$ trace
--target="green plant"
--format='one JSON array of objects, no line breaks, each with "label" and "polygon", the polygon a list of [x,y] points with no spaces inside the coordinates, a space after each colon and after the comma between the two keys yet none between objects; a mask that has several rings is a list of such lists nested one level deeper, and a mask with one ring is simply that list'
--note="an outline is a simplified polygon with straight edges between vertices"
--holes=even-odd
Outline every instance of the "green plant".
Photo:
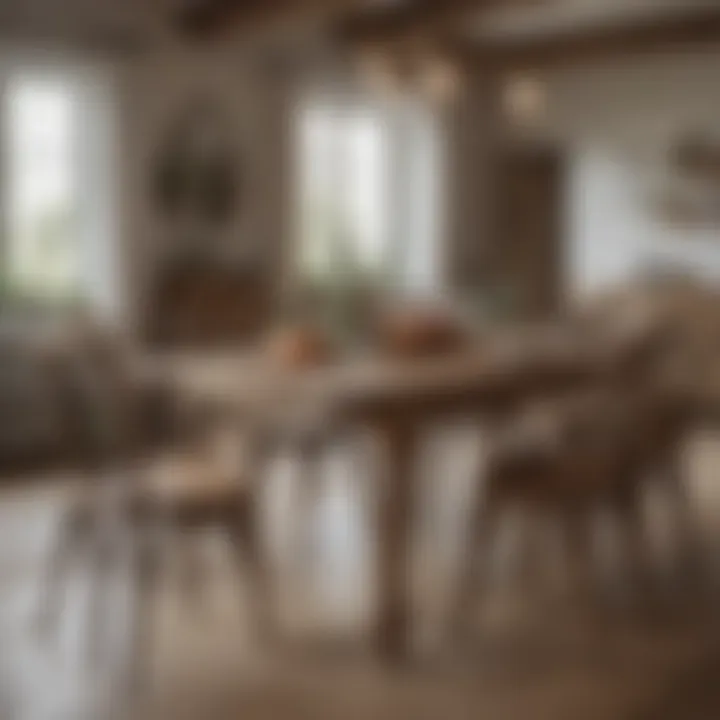
[{"label": "green plant", "polygon": [[383,269],[369,267],[363,263],[357,250],[358,242],[343,215],[332,208],[316,203],[305,227],[305,257],[301,258],[298,281],[286,305],[286,317],[299,318],[321,327],[337,341],[345,346],[361,343],[364,337],[368,320],[368,314],[374,298],[384,283]]}]

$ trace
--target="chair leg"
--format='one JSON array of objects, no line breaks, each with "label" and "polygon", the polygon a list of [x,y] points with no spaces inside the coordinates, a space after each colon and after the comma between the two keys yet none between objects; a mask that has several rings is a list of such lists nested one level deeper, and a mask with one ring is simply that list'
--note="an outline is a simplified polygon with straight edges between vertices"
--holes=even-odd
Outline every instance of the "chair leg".
[{"label": "chair leg", "polygon": [[633,491],[616,499],[614,511],[619,524],[626,563],[626,577],[625,590],[630,592],[630,597],[641,600],[647,597],[653,588],[653,584],[647,532],[642,504],[642,496],[638,488]]},{"label": "chair leg", "polygon": [[130,634],[131,640],[129,670],[129,689],[132,694],[140,691],[151,676],[153,667],[155,624],[155,605],[161,565],[160,550],[158,533],[159,529],[155,524],[149,523],[134,527],[133,532],[131,559],[132,604],[131,613],[132,628]]},{"label": "chair leg", "polygon": [[43,637],[56,630],[63,603],[65,588],[69,569],[82,553],[89,547],[92,540],[93,525],[91,513],[85,505],[72,508],[63,518],[51,554],[44,577],[41,582],[41,590],[40,603],[36,619],[36,628]]},{"label": "chair leg", "polygon": [[567,574],[571,585],[571,589],[576,598],[582,612],[593,611],[597,610],[597,602],[594,548],[593,539],[592,517],[591,513],[584,509],[573,508],[564,511],[561,519],[565,544],[565,554],[567,561]]},{"label": "chair leg", "polygon": [[677,556],[684,581],[694,583],[703,579],[704,573],[702,558],[702,543],[698,527],[697,518],[693,510],[679,453],[677,451],[670,454],[664,461],[661,468],[668,496],[673,506],[673,513],[674,533],[679,551]]},{"label": "chair leg", "polygon": [[456,637],[463,635],[489,579],[502,508],[500,503],[492,497],[484,497],[480,492],[476,501],[476,507],[470,520],[465,552],[460,565],[460,575],[455,598],[451,611],[451,634]]},{"label": "chair leg", "polygon": [[179,528],[175,535],[175,544],[180,546],[181,558],[182,586],[184,597],[193,610],[200,611],[203,603],[203,590],[206,584],[206,570],[199,545],[201,537],[199,533],[191,531],[184,532]]},{"label": "chair leg", "polygon": [[87,628],[88,662],[92,667],[103,660],[102,656],[106,646],[108,625],[107,621],[109,605],[112,598],[112,581],[116,578],[120,568],[121,550],[121,538],[117,532],[113,533],[111,528],[100,526],[101,518],[96,518],[92,544],[89,550],[90,592]]},{"label": "chair leg", "polygon": [[521,543],[519,561],[519,576],[523,591],[536,594],[543,589],[545,582],[545,577],[543,573],[546,558],[548,521],[547,515],[538,508],[533,507],[521,517],[520,536]]},{"label": "chair leg", "polygon": [[307,577],[316,567],[317,554],[315,517],[322,495],[323,486],[322,467],[322,459],[319,447],[309,446],[301,449],[300,455],[298,459],[299,466],[298,489],[299,496],[297,518],[297,543],[296,548],[298,552],[296,559],[302,577]]},{"label": "chair leg", "polygon": [[229,538],[236,559],[247,572],[251,611],[260,635],[265,639],[274,637],[277,629],[270,569],[262,545],[258,517],[258,500],[254,492],[243,498],[232,521],[228,527]]}]

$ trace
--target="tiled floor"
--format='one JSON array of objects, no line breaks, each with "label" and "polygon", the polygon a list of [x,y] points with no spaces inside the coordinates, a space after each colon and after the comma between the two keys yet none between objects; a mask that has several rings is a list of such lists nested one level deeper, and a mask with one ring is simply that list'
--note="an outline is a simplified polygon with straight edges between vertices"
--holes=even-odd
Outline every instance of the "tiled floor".
[{"label": "tiled floor", "polygon": [[[152,673],[139,694],[130,700],[123,678],[128,610],[126,577],[120,566],[104,624],[105,652],[92,654],[83,633],[87,618],[87,578],[79,566],[69,589],[62,623],[56,637],[43,637],[34,624],[40,594],[43,563],[64,498],[65,483],[55,478],[50,486],[9,492],[0,497],[0,720],[103,720],[110,717],[155,720],[217,720],[269,718],[462,718],[583,720],[629,718],[641,720],[706,720],[720,716],[720,624],[711,591],[698,595],[677,587],[673,601],[654,602],[657,612],[642,615],[625,613],[591,623],[573,611],[567,601],[510,584],[494,594],[481,629],[461,647],[433,643],[452,574],[472,462],[465,451],[467,438],[453,437],[443,444],[445,474],[428,471],[428,512],[418,530],[417,584],[421,633],[417,663],[391,672],[376,664],[364,648],[362,629],[370,614],[369,538],[360,508],[371,518],[371,501],[357,492],[358,480],[347,475],[342,457],[329,463],[329,487],[312,526],[320,558],[310,591],[300,582],[290,509],[291,466],[278,468],[269,505],[270,545],[277,564],[285,641],[271,648],[259,643],[239,585],[220,544],[207,543],[207,588],[197,604],[181,593],[176,572],[169,572],[156,600],[157,620],[153,635]],[[714,489],[718,440],[698,442],[690,458],[699,514],[708,548],[713,547],[715,521],[720,502]]]}]

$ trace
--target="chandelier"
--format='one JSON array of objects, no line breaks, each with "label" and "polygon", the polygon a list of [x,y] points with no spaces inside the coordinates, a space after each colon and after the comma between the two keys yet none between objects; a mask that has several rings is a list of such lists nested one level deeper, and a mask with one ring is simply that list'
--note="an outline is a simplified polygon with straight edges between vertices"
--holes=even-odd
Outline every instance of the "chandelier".
[{"label": "chandelier", "polygon": [[445,53],[433,48],[415,44],[403,46],[367,48],[360,53],[358,65],[362,80],[372,91],[388,96],[394,96],[411,94],[420,96],[438,104],[447,104],[453,102],[460,93],[463,83],[462,72],[458,62]]}]

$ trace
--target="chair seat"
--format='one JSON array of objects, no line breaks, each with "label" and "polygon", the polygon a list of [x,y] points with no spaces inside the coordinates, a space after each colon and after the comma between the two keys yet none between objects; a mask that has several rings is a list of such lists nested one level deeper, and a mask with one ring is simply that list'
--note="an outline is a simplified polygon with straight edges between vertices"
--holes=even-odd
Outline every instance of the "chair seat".
[{"label": "chair seat", "polygon": [[210,462],[192,458],[178,458],[166,462],[149,475],[146,482],[137,488],[130,502],[133,514],[143,516],[155,514],[168,515],[181,524],[194,525],[234,523],[250,504],[250,485],[240,476],[230,474],[226,469],[215,466]]}]

